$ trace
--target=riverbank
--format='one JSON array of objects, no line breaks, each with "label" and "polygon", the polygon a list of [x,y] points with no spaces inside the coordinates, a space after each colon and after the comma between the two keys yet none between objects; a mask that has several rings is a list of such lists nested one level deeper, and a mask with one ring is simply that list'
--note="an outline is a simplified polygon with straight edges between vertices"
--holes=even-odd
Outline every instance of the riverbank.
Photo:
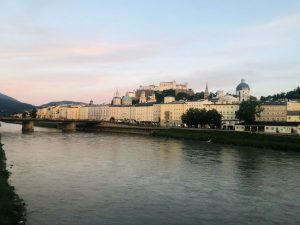
[{"label": "riverbank", "polygon": [[220,144],[224,144],[240,146],[247,146],[261,148],[267,148],[279,150],[286,150],[300,151],[300,137],[296,136],[279,136],[263,134],[252,133],[231,131],[213,130],[194,130],[170,128],[171,129],[154,130],[151,135],[159,137],[166,137],[171,138],[191,140],[202,141],[207,141]]},{"label": "riverbank", "polygon": [[4,150],[2,147],[1,140],[0,141],[0,224],[3,225],[13,225],[18,224],[20,225],[25,224],[25,205],[24,203],[15,192],[14,187],[10,186],[8,182],[9,174],[9,173],[6,168],[6,158]]}]

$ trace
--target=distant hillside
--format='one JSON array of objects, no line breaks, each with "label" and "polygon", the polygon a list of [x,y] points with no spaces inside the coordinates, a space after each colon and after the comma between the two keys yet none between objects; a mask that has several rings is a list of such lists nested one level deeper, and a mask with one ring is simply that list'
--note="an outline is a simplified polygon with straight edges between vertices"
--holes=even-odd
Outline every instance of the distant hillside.
[{"label": "distant hillside", "polygon": [[35,107],[31,104],[23,103],[13,98],[8,96],[1,93],[0,94],[0,116],[8,116],[13,113],[18,112],[23,112],[31,109]]},{"label": "distant hillside", "polygon": [[267,96],[265,97],[266,96],[261,96],[260,100],[264,102],[267,101],[276,101],[282,99],[300,99],[300,87],[298,87],[293,90],[286,93],[284,92],[272,95]]},{"label": "distant hillside", "polygon": [[50,102],[46,104],[44,104],[38,107],[41,108],[53,106],[62,105],[74,105],[83,104],[87,104],[82,102],[69,101],[66,100],[62,101],[56,101]]}]

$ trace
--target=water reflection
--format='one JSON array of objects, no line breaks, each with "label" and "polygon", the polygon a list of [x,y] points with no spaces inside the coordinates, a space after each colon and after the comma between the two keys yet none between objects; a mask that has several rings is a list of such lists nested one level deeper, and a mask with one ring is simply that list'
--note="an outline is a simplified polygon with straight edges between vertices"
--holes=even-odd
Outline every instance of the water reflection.
[{"label": "water reflection", "polygon": [[299,198],[300,194],[299,188],[300,180],[298,173],[300,168],[300,156],[295,153],[285,153],[277,151],[216,145],[212,143],[198,142],[149,137],[145,136],[103,133],[62,133],[57,130],[38,128],[31,134],[21,134],[19,125],[3,125],[1,129],[2,137],[9,162],[13,164],[11,181],[28,204],[29,218],[29,225],[57,224],[61,225],[78,224],[217,224],[297,224],[299,220],[298,210],[300,206]]}]

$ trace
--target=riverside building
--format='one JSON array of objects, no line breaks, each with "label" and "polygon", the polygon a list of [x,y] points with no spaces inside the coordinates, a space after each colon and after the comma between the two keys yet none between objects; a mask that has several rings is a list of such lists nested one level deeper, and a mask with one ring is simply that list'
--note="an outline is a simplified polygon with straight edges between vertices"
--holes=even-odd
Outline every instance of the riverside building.
[{"label": "riverside building", "polygon": [[256,117],[256,121],[277,122],[284,122],[286,121],[287,113],[287,103],[285,102],[266,102],[261,105],[261,107],[263,111],[261,112],[259,117]]},{"label": "riverside building", "polygon": [[287,121],[290,122],[300,122],[300,101],[299,99],[297,100],[289,100],[287,103]]}]

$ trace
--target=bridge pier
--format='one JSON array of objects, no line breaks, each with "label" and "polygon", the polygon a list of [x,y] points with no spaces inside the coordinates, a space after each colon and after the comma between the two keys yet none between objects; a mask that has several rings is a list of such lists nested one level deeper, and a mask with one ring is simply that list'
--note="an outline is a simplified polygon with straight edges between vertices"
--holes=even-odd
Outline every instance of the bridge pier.
[{"label": "bridge pier", "polygon": [[32,121],[24,121],[26,120],[22,121],[22,132],[33,132],[34,130],[34,122]]},{"label": "bridge pier", "polygon": [[62,123],[62,131],[67,132],[75,132],[76,130],[76,123],[74,122],[64,122],[66,123]]}]

